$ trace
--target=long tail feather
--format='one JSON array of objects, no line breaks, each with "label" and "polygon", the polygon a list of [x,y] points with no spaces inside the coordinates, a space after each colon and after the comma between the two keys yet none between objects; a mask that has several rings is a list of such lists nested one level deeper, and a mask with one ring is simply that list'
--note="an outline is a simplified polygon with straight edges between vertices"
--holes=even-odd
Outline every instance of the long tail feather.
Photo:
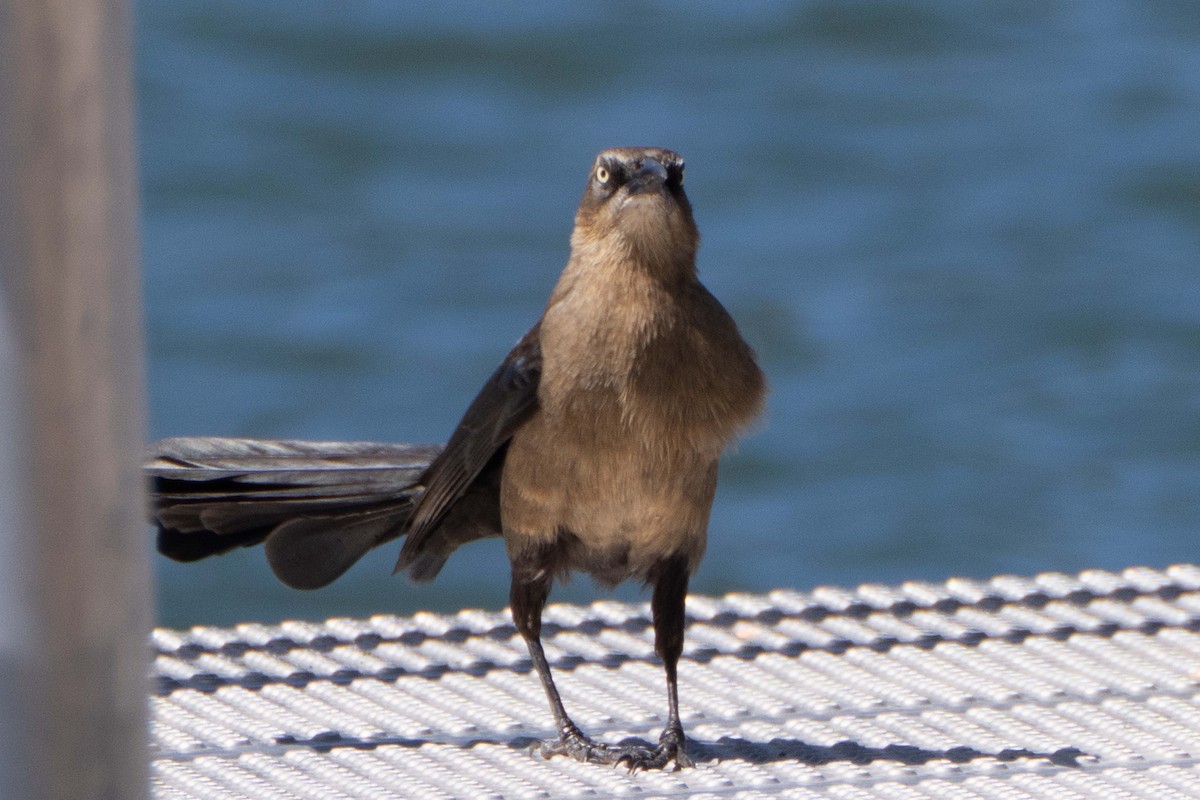
[{"label": "long tail feather", "polygon": [[404,534],[415,503],[423,489],[417,481],[441,448],[437,445],[262,440],[206,437],[164,439],[150,447],[144,469],[150,484],[151,518],[158,530],[158,551],[176,560],[190,561],[265,542],[268,559],[278,578],[295,588],[316,588],[333,580],[373,547]]}]

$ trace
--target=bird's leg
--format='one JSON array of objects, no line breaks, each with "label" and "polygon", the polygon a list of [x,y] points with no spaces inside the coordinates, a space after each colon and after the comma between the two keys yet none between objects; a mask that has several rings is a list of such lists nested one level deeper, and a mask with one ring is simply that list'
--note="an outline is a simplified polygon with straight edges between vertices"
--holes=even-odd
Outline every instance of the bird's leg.
[{"label": "bird's leg", "polygon": [[695,764],[686,752],[686,741],[679,714],[677,678],[677,664],[683,649],[685,617],[685,606],[689,575],[687,560],[678,556],[662,561],[651,575],[654,585],[652,607],[656,654],[663,660],[666,677],[668,704],[668,717],[657,748],[651,751],[628,752],[619,759],[633,770],[662,768],[673,760],[677,768],[691,767]]},{"label": "bird's leg", "polygon": [[542,757],[547,758],[556,755],[568,755],[579,761],[611,765],[627,754],[627,748],[614,747],[593,741],[583,733],[568,716],[552,677],[540,639],[541,615],[549,593],[551,578],[548,570],[530,568],[514,564],[510,594],[511,610],[516,628],[525,641],[533,664],[547,697],[559,734],[557,739],[542,741],[538,751]]}]

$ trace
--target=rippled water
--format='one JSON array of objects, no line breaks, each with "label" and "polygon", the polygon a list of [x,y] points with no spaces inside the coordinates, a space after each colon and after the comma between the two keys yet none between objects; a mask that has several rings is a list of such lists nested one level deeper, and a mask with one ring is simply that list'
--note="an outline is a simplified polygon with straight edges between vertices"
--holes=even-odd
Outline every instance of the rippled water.
[{"label": "rippled water", "polygon": [[[565,259],[572,214],[594,152],[613,144],[661,144],[687,156],[689,191],[703,235],[700,272],[758,350],[773,387],[767,421],[727,460],[711,527],[709,555],[692,587],[701,593],[1194,561],[1200,524],[1200,21],[1193,0],[832,2],[505,5],[155,0],[139,4],[138,66],[152,433],[442,441],[490,369],[536,317]],[[329,590],[301,594],[276,585],[256,551],[197,565],[159,564],[160,620],[173,625],[505,605],[508,568],[498,541],[460,551],[434,586],[414,588],[389,575],[396,548],[372,556]],[[554,598],[587,600],[595,591],[580,578]]]}]

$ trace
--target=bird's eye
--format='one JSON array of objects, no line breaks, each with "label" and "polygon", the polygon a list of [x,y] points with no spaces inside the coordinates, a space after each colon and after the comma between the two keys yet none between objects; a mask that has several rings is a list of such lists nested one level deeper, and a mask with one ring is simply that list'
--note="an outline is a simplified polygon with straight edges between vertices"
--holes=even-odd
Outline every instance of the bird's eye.
[{"label": "bird's eye", "polygon": [[595,174],[596,180],[601,184],[607,184],[611,176],[609,170],[604,167],[598,167]]}]

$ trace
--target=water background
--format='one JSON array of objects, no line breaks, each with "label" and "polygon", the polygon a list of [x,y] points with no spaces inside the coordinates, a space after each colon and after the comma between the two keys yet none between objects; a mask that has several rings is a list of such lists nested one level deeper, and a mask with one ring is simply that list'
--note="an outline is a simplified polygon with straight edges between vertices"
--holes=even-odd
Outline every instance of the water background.
[{"label": "water background", "polygon": [[[195,434],[442,442],[492,367],[536,318],[565,260],[572,215],[594,153],[607,146],[653,144],[677,149],[688,158],[688,189],[703,234],[700,273],[757,349],[772,386],[767,419],[726,461],[696,592],[791,588],[1195,561],[1200,531],[1200,8],[1193,0],[963,0],[504,4],[156,0],[138,3],[137,53],[151,436]],[[159,622],[173,626],[505,606],[508,568],[499,541],[460,550],[434,585],[415,588],[389,575],[397,547],[372,555],[326,591],[294,592],[274,582],[258,550],[186,566],[157,559]],[[605,594],[578,578],[552,598],[586,601]]]}]

